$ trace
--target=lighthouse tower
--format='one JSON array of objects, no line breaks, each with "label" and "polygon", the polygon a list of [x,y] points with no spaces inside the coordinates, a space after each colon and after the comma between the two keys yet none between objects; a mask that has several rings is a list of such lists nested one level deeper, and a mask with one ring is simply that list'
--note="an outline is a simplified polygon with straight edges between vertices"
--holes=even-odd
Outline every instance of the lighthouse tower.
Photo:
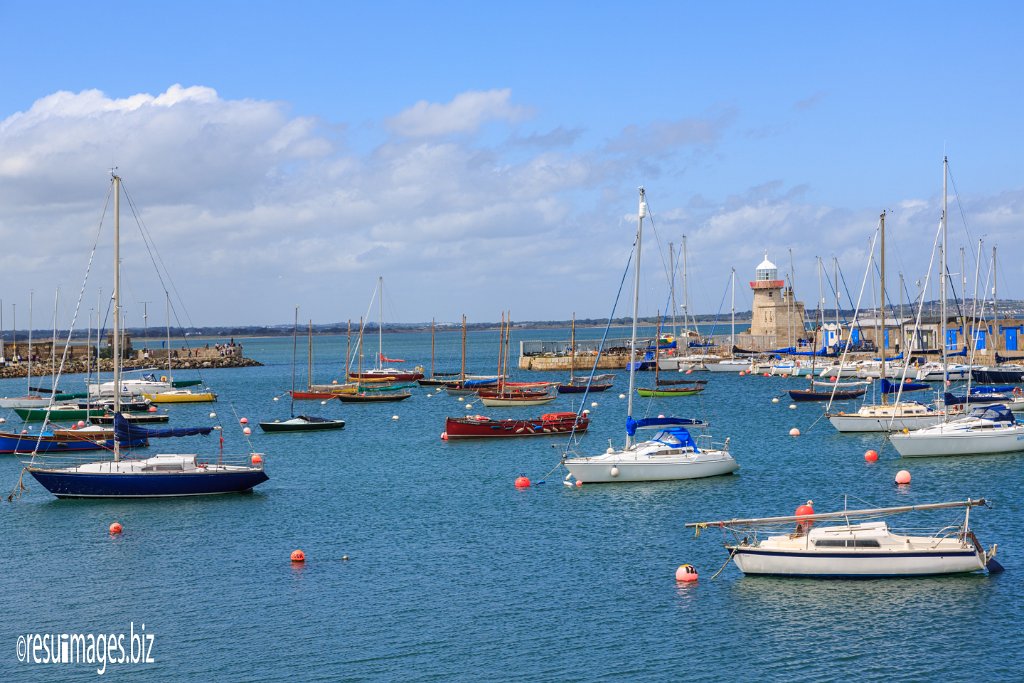
[{"label": "lighthouse tower", "polygon": [[777,266],[770,261],[765,252],[765,258],[755,269],[755,280],[749,283],[753,292],[752,321],[749,333],[757,345],[767,348],[795,346],[798,339],[805,337],[805,308],[803,303],[795,300],[794,293],[791,286],[787,286],[784,280],[779,279]]}]

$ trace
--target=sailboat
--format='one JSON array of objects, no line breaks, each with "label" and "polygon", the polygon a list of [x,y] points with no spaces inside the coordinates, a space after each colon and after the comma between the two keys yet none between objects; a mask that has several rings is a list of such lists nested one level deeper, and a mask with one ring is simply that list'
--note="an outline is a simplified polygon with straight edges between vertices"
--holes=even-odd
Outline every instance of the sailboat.
[{"label": "sailboat", "polygon": [[344,428],[346,422],[341,419],[334,419],[305,415],[295,415],[295,382],[297,347],[297,328],[299,307],[296,305],[293,333],[292,383],[290,409],[290,418],[286,420],[260,421],[259,426],[265,432],[279,432],[318,431]]},{"label": "sailboat", "polygon": [[[48,491],[59,498],[151,498],[219,494],[247,491],[269,479],[264,470],[264,455],[256,452],[240,458],[225,458],[222,452],[213,460],[202,460],[194,453],[166,453],[144,458],[123,457],[122,444],[136,437],[149,438],[209,434],[214,428],[204,427],[158,430],[147,430],[124,421],[119,410],[120,394],[115,391],[114,438],[111,457],[92,461],[33,455],[25,469]],[[120,312],[120,211],[121,177],[112,173],[112,190],[114,198],[113,251],[113,386],[120,386],[121,371]]]},{"label": "sailboat", "polygon": [[477,393],[482,404],[488,407],[505,407],[542,405],[554,401],[558,395],[552,388],[558,383],[538,382],[511,382],[507,381],[511,330],[511,315],[509,311],[507,325],[503,311],[499,331],[498,380],[496,386],[487,386],[478,388]]},{"label": "sailboat", "polygon": [[[734,541],[724,544],[730,558],[744,574],[828,578],[907,577],[978,572],[987,569],[990,574],[1004,570],[995,559],[997,545],[986,550],[969,527],[970,508],[988,504],[984,498],[976,500],[842,511],[816,514],[802,514],[802,505],[794,516],[741,519],[687,523],[699,535],[703,529],[718,527],[733,535]],[[955,527],[944,527],[931,536],[897,533],[885,521],[861,521],[906,512],[964,508],[963,522]],[[761,539],[758,534],[771,533],[772,526],[782,532]],[[795,532],[781,527],[793,523],[797,524]],[[836,523],[822,526],[815,524],[821,521]]]},{"label": "sailboat", "polygon": [[[412,395],[410,391],[402,389],[394,389],[388,386],[390,379],[386,382],[382,382],[382,386],[370,388],[364,385],[365,379],[360,379],[358,383],[357,392],[338,394],[335,398],[344,403],[372,403],[395,402],[407,399]],[[357,373],[347,375],[353,377],[361,377],[367,374],[362,372],[363,347],[363,319],[360,319],[357,354],[358,358]]]},{"label": "sailboat", "polygon": [[[144,393],[143,396],[153,403],[194,403],[215,402],[217,398],[216,394],[211,391],[195,391],[184,388],[173,388],[169,390],[157,393]],[[167,317],[166,332],[167,366],[167,376],[174,387],[172,372],[170,333],[170,303],[169,294],[165,294],[166,300],[166,313]]]},{"label": "sailboat", "polygon": [[[691,381],[669,380],[660,380],[660,370],[662,365],[660,361],[655,364],[654,372],[655,384],[653,388],[645,387],[637,387],[637,394],[642,397],[677,397],[694,395],[704,390],[707,384],[706,380]],[[658,316],[659,324],[656,338],[661,338],[661,317],[659,311]]]},{"label": "sailboat", "polygon": [[[886,346],[883,331],[879,345],[881,353],[879,368],[880,372],[881,403],[862,405],[856,412],[826,411],[826,416],[838,432],[891,432],[921,428],[939,424],[946,418],[945,410],[936,410],[931,407],[915,401],[900,400],[902,391],[919,389],[917,383],[891,383],[887,378]],[[881,301],[880,316],[884,330],[886,314],[885,259],[885,210],[880,215],[879,225],[880,237],[880,283]],[[888,396],[894,393],[896,397],[890,401]]]},{"label": "sailboat", "polygon": [[[624,447],[620,449],[612,447],[600,455],[568,458],[563,456],[562,464],[569,470],[566,482],[573,478],[578,482],[588,483],[609,482],[634,482],[699,478],[730,474],[738,469],[738,465],[728,451],[728,440],[721,448],[714,445],[699,445],[689,430],[706,427],[706,423],[699,420],[673,417],[634,419],[633,410],[636,364],[630,362],[629,385],[627,396],[626,438]],[[648,214],[644,189],[640,187],[637,229],[635,243],[635,262],[631,348],[636,348],[642,245],[643,219]],[[637,431],[642,429],[657,429],[648,440],[634,440]],[[705,435],[698,438],[707,441],[711,438]]]},{"label": "sailboat", "polygon": [[[354,374],[349,374],[349,380],[362,382],[373,381],[414,381],[425,377],[421,367],[417,366],[413,371],[400,370],[392,367],[384,367],[383,363],[397,363],[406,362],[402,359],[386,357],[383,351],[383,276],[378,277],[379,311],[378,331],[379,341],[377,367],[364,372],[361,368]],[[362,339],[362,325],[360,331],[360,339]],[[362,346],[360,346],[360,354],[362,354]]]},{"label": "sailboat", "polygon": [[735,354],[737,349],[735,342],[735,285],[736,277],[735,268],[731,268],[731,314],[730,337],[730,357],[726,359],[722,359],[706,363],[705,366],[708,371],[715,372],[745,372],[751,365],[749,358],[737,358]]},{"label": "sailboat", "polygon": [[[29,393],[20,397],[6,397],[0,398],[0,408],[33,408],[44,407],[50,402],[50,397],[37,393]],[[27,380],[26,385],[28,392],[32,392],[32,372],[34,360],[32,350],[32,319],[33,291],[30,290],[29,305],[28,357],[27,370]],[[17,355],[17,344],[15,335],[14,350]]]},{"label": "sailboat", "polygon": [[573,311],[571,326],[570,355],[569,377],[567,382],[561,383],[557,386],[558,393],[571,393],[600,392],[609,389],[614,383],[615,375],[611,373],[578,377],[574,376],[576,360],[575,321],[575,314]]},{"label": "sailboat", "polygon": [[461,361],[460,370],[456,378],[444,383],[444,390],[448,395],[459,396],[475,395],[480,388],[497,386],[499,376],[487,376],[466,374],[467,323],[466,316],[462,315]]},{"label": "sailboat", "polygon": [[[976,408],[965,415],[951,420],[947,410],[946,421],[932,426],[890,435],[890,441],[902,457],[938,456],[1024,452],[1024,424],[1018,423],[1009,408],[1000,403]],[[947,197],[948,159],[944,157],[943,166],[942,244],[941,254],[942,285],[940,289],[941,319],[940,329],[943,367],[948,367],[948,345],[945,338],[946,316],[946,263],[948,226],[947,219]]]}]

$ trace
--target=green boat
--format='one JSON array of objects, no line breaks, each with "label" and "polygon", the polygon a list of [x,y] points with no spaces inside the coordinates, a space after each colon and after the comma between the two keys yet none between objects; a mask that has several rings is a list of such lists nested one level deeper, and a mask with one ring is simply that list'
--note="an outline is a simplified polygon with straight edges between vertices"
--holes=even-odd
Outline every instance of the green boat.
[{"label": "green boat", "polygon": [[705,385],[688,385],[684,386],[665,386],[652,389],[644,388],[637,388],[638,395],[642,397],[667,397],[688,396],[697,394],[704,390]]},{"label": "green boat", "polygon": [[50,421],[74,421],[87,419],[91,416],[102,414],[102,411],[83,409],[76,407],[69,407],[55,406],[47,412],[47,408],[13,408],[14,412],[25,422],[40,422],[47,418],[48,412]]},{"label": "green boat", "polygon": [[195,379],[193,380],[173,380],[171,384],[173,388],[183,388],[187,387],[196,386],[202,384],[202,379]]}]

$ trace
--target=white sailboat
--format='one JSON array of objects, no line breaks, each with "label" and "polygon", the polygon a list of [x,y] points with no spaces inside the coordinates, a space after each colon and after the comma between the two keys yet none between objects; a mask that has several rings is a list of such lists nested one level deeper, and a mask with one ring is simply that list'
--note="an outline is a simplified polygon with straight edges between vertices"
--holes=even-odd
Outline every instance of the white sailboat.
[{"label": "white sailboat", "polygon": [[[563,463],[569,472],[566,482],[572,479],[584,483],[636,482],[693,479],[729,474],[738,469],[738,465],[728,450],[728,440],[720,447],[703,444],[711,439],[707,436],[693,437],[689,429],[707,427],[703,421],[671,417],[634,420],[633,415],[636,363],[630,363],[625,446],[619,450],[611,446],[604,454],[586,457],[563,458]],[[638,218],[635,246],[636,253],[635,262],[631,348],[636,348],[643,219],[647,213],[644,188],[640,188]],[[657,430],[648,440],[637,440],[633,438],[640,429],[653,429]]]},{"label": "white sailboat", "polygon": [[[881,404],[864,404],[856,412],[848,413],[844,411],[827,411],[826,416],[831,424],[840,432],[889,432],[918,429],[942,423],[946,418],[946,408],[939,410],[915,401],[901,400],[900,392],[890,401],[885,391],[886,370],[892,365],[886,359],[886,348],[883,334],[880,338],[881,359],[878,365],[882,387]],[[884,328],[886,295],[885,278],[885,210],[879,218],[880,244],[880,288],[882,305],[880,311]]]},{"label": "white sailboat", "polygon": [[[963,501],[779,517],[742,519],[689,523],[685,524],[699,535],[703,529],[717,527],[733,534],[733,541],[724,544],[730,558],[744,574],[807,577],[851,578],[924,576],[975,572],[987,569],[990,574],[1004,570],[995,559],[997,545],[985,549],[968,526],[971,507],[986,505],[985,499]],[[960,508],[964,509],[963,523],[944,527],[932,535],[904,534],[890,528],[886,521],[860,521],[865,519],[916,511]],[[782,530],[783,525],[796,523],[796,530]],[[837,522],[826,526],[815,526],[818,521]],[[772,534],[772,526],[783,532]]]},{"label": "white sailboat", "polygon": [[734,351],[736,347],[735,340],[735,291],[736,275],[735,268],[731,269],[731,315],[730,338],[730,358],[713,360],[704,364],[707,370],[713,372],[742,372],[747,371],[751,366],[750,358],[736,358]]},{"label": "white sailboat", "polygon": [[[1024,452],[1024,424],[1017,423],[1010,409],[1001,404],[991,404],[976,408],[962,417],[925,428],[893,434],[889,438],[901,457],[946,456]],[[941,316],[940,332],[942,345],[943,367],[948,366],[947,347],[944,333],[946,324],[946,283],[945,262],[947,251],[947,193],[948,159],[943,160],[942,255],[941,265],[943,276],[940,290]]]}]

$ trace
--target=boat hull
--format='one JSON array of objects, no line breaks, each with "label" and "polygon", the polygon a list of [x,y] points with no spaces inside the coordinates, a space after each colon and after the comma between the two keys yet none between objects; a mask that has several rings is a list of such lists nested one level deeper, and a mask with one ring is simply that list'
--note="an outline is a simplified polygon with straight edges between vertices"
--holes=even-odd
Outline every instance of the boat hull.
[{"label": "boat hull", "polygon": [[882,416],[873,416],[863,417],[856,414],[840,415],[828,415],[829,422],[840,432],[846,433],[865,432],[897,432],[905,430],[914,430],[937,425],[943,421],[943,415],[912,416],[891,418]]},{"label": "boat hull", "polygon": [[277,433],[280,432],[290,432],[321,431],[326,430],[341,429],[345,427],[345,420],[322,419],[313,421],[301,418],[293,418],[288,420],[271,422],[263,421],[259,422],[260,428],[265,432]]},{"label": "boat hull", "polygon": [[862,396],[866,393],[866,389],[859,389],[857,390],[842,390],[833,392],[828,390],[823,391],[809,390],[789,390],[788,392],[791,399],[795,402],[828,401],[832,400],[837,401],[851,400]]},{"label": "boat hull", "polygon": [[738,546],[727,546],[737,566],[744,574],[833,578],[907,577],[977,572],[984,569],[984,565],[977,552],[969,549],[957,550],[944,549],[937,551],[918,550],[903,552],[886,549],[876,553],[855,552],[787,551]]},{"label": "boat hull", "polygon": [[555,400],[556,396],[534,397],[487,397],[481,396],[480,400],[482,404],[488,407],[534,406],[547,404]]},{"label": "boat hull", "polygon": [[575,413],[567,413],[549,417],[543,416],[531,419],[491,419],[480,416],[461,418],[448,417],[446,420],[445,435],[446,440],[454,440],[476,438],[500,438],[557,435],[575,432],[580,433],[585,432],[589,425],[589,420],[585,415],[577,422]]},{"label": "boat hull", "polygon": [[919,457],[998,454],[1024,451],[1024,428],[1003,432],[992,431],[987,433],[978,431],[966,432],[947,430],[927,434],[913,433],[898,433],[890,435],[890,441],[902,457]]},{"label": "boat hull", "polygon": [[667,387],[654,389],[644,388],[637,388],[637,394],[642,397],[670,397],[689,396],[697,394],[704,390],[704,386],[698,386],[696,387],[677,388]]},{"label": "boat hull", "polygon": [[380,393],[368,394],[364,393],[348,394],[340,394],[336,396],[337,400],[346,403],[374,403],[395,402],[407,399],[411,397],[411,392],[398,392],[394,393]]},{"label": "boat hull", "polygon": [[706,364],[706,369],[711,372],[732,372],[736,373],[743,372],[749,369],[751,365],[749,361],[745,361],[735,362],[727,360],[725,361],[715,362]]},{"label": "boat hull", "polygon": [[269,479],[263,470],[243,468],[218,472],[152,473],[88,473],[47,470],[29,467],[29,471],[36,480],[52,494],[59,498],[154,498],[211,495],[244,492]]},{"label": "boat hull", "polygon": [[712,477],[730,474],[736,471],[739,467],[735,460],[728,456],[713,459],[703,458],[680,458],[664,457],[644,458],[596,456],[591,458],[574,458],[565,460],[565,466],[576,480],[585,483],[603,483],[669,481]]}]

